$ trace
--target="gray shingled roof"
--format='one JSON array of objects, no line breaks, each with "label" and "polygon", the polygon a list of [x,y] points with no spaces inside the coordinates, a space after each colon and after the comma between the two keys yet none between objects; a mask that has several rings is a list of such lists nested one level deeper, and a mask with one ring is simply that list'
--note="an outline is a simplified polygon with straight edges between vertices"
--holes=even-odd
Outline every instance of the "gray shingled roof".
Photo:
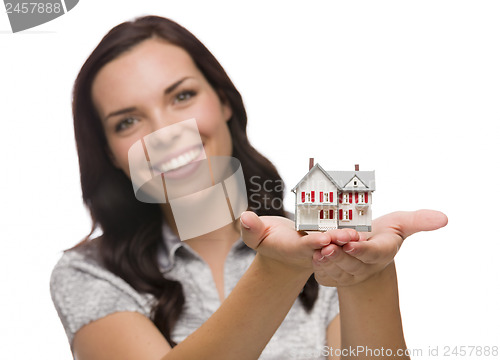
[{"label": "gray shingled roof", "polygon": [[325,171],[317,162],[304,176],[291,191],[295,192],[296,188],[301,184],[310,172],[315,168],[319,168],[334,184],[339,190],[361,190],[361,189],[352,187],[348,188],[344,187],[356,176],[360,179],[367,188],[366,190],[371,191],[375,191],[375,171]]},{"label": "gray shingled roof", "polygon": [[344,188],[356,175],[370,191],[375,191],[375,171],[329,171],[327,172],[340,187]]}]

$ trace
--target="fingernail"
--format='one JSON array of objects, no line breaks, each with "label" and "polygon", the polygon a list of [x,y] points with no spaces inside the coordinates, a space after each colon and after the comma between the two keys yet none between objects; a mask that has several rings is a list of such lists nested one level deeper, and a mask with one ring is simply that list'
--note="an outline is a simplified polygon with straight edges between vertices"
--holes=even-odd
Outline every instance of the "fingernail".
[{"label": "fingernail", "polygon": [[332,252],[324,256],[329,257],[335,253],[335,249],[331,251]]},{"label": "fingernail", "polygon": [[348,250],[345,250],[346,253],[350,253],[355,250],[353,249],[355,248],[352,248]]},{"label": "fingernail", "polygon": [[245,223],[243,220],[243,218],[244,217],[240,216],[240,222],[243,227],[248,230],[251,229],[249,228],[251,227],[246,224]]}]

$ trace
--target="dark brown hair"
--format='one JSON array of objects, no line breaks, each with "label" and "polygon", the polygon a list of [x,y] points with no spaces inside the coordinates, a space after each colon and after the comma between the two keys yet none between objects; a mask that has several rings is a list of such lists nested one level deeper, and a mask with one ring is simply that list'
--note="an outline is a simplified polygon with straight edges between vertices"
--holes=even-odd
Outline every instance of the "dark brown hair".
[{"label": "dark brown hair", "polygon": [[[100,256],[105,267],[126,281],[139,292],[152,294],[157,300],[150,317],[172,347],[176,344],[171,339],[171,332],[182,310],[184,299],[183,289],[179,282],[164,278],[158,267],[157,257],[162,241],[162,214],[159,205],[144,203],[136,200],[130,181],[124,173],[113,165],[108,155],[105,135],[91,97],[91,87],[97,73],[103,66],[146,39],[157,37],[183,48],[190,56],[221,99],[231,106],[232,116],[228,123],[233,145],[233,156],[241,162],[247,188],[249,207],[259,215],[269,215],[286,216],[283,207],[283,188],[278,186],[270,192],[255,197],[255,187],[251,189],[250,178],[253,185],[268,179],[280,183],[281,179],[273,164],[253,148],[249,143],[246,132],[247,117],[241,96],[219,63],[203,44],[188,31],[176,23],[164,18],[153,16],[147,16],[115,26],[102,40],[83,65],[74,85],[73,110],[75,135],[79,160],[83,201],[90,211],[93,223],[91,233],[79,246],[84,246],[90,242],[98,243]],[[311,310],[318,295],[318,286],[312,275],[299,297],[306,309]],[[92,236],[99,227],[103,235],[91,241]],[[276,208],[276,202],[282,206]],[[271,200],[278,198],[279,202]]]}]

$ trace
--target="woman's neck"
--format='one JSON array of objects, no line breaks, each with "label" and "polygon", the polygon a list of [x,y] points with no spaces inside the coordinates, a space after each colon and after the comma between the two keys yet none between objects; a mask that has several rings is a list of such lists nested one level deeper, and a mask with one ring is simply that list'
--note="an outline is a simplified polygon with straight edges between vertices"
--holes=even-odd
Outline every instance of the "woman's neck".
[{"label": "woman's neck", "polygon": [[[214,231],[183,241],[188,245],[208,263],[219,262],[219,261],[224,262],[226,257],[234,243],[241,237],[240,232],[240,222],[236,219],[235,221]],[[167,204],[162,206],[162,210],[165,218],[169,226],[175,234],[179,235],[177,227],[170,206]]]}]

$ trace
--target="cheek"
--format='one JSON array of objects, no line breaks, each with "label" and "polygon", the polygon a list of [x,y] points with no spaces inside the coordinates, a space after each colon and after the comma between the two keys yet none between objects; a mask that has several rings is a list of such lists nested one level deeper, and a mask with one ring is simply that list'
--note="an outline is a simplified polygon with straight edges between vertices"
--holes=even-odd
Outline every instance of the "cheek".
[{"label": "cheek", "polygon": [[197,121],[198,128],[202,136],[211,137],[219,137],[224,138],[223,133],[226,132],[229,134],[227,126],[226,116],[217,95],[214,95],[205,99],[201,102],[198,105],[191,114]]},{"label": "cheek", "polygon": [[122,170],[129,176],[130,176],[128,156],[128,152],[133,143],[129,141],[119,141],[113,140],[109,142],[110,156],[112,161],[116,167]]}]

